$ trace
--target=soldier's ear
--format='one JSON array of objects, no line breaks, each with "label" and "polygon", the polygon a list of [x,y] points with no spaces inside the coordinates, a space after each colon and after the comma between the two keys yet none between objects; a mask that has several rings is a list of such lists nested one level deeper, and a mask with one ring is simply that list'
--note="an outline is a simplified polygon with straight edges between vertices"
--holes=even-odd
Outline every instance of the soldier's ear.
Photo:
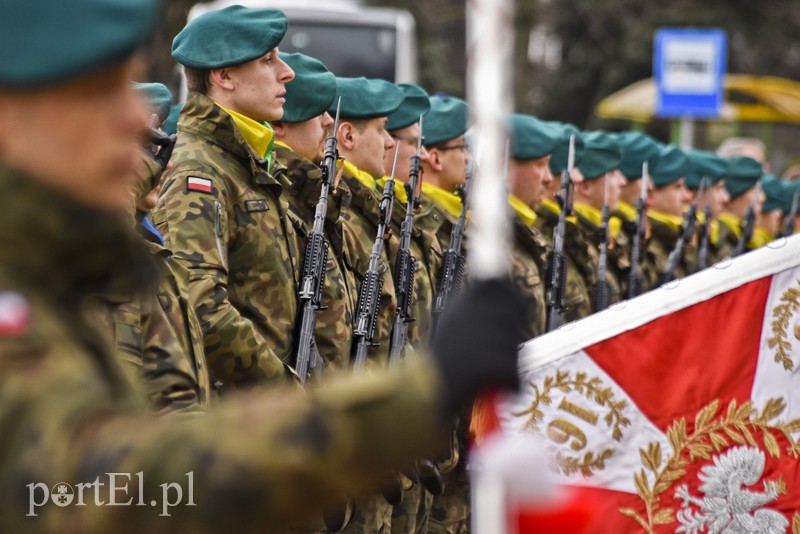
[{"label": "soldier's ear", "polygon": [[283,125],[282,121],[271,121],[270,124],[275,133],[276,138],[280,140],[281,139],[285,138],[286,134],[286,130]]},{"label": "soldier's ear", "polygon": [[427,160],[432,170],[439,172],[443,171],[442,170],[442,165],[440,157],[440,153],[437,149],[433,148],[428,150],[428,156]]},{"label": "soldier's ear", "polygon": [[355,145],[355,143],[358,131],[351,122],[343,122],[339,125],[338,134],[338,141],[345,150],[352,150]]},{"label": "soldier's ear", "polygon": [[233,90],[234,84],[231,77],[231,71],[227,68],[222,68],[218,69],[211,69],[209,75],[209,84],[226,90]]}]

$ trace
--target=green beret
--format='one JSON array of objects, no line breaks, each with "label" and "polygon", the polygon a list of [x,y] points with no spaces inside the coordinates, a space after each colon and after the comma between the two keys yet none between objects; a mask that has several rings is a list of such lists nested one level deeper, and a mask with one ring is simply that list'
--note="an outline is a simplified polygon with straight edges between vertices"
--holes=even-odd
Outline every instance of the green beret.
[{"label": "green beret", "polygon": [[164,84],[158,83],[134,83],[134,88],[142,97],[158,116],[162,124],[166,119],[169,113],[172,102],[172,95],[170,91]]},{"label": "green beret", "polygon": [[754,187],[763,174],[763,169],[761,164],[757,161],[751,158],[743,156],[740,156],[727,159],[728,164],[725,176],[725,186],[732,199],[739,197],[750,189]]},{"label": "green beret", "polygon": [[653,183],[657,187],[662,187],[670,185],[685,177],[689,169],[690,164],[688,155],[677,146],[670,144],[662,146],[659,154],[658,159],[653,167],[649,169],[650,177]]},{"label": "green beret", "polygon": [[328,110],[333,116],[336,112],[336,103],[341,96],[341,106],[340,115],[342,119],[367,119],[379,117],[387,117],[402,105],[404,98],[404,93],[399,87],[392,83],[381,79],[369,79],[364,77],[354,78],[336,77],[337,93],[333,106]]},{"label": "green beret", "polygon": [[712,184],[715,184],[724,178],[727,170],[727,160],[711,152],[699,150],[692,150],[686,153],[689,160],[689,166],[685,176],[686,185],[689,189],[698,190],[702,179],[706,177],[711,179]]},{"label": "green beret", "polygon": [[156,18],[157,4],[156,0],[83,0],[79,1],[25,0],[4,3],[0,31],[0,87],[13,88],[28,88],[67,81],[126,59],[148,38]]},{"label": "green beret", "polygon": [[[784,207],[786,192],[781,182],[775,175],[769,174],[765,174],[762,179],[761,185],[766,198],[761,211],[765,213],[777,210],[788,212]],[[789,200],[791,204],[791,197]]]},{"label": "green beret", "polygon": [[559,175],[565,171],[568,165],[569,147],[569,138],[574,135],[574,145],[575,149],[574,160],[576,167],[580,162],[583,155],[584,147],[583,139],[581,138],[580,131],[572,124],[553,121],[549,122],[561,130],[561,137],[554,150],[551,154],[550,165],[551,172],[555,175]]},{"label": "green beret", "polygon": [[260,58],[278,46],[286,32],[288,24],[287,16],[281,11],[276,9],[251,9],[236,4],[223,9],[207,12],[189,22],[178,34],[172,42],[172,56],[179,64],[196,69],[213,69],[239,65]]},{"label": "green beret", "polygon": [[426,115],[431,107],[428,94],[421,88],[412,84],[396,84],[404,92],[404,99],[400,107],[388,116],[388,121],[386,125],[386,130],[390,131],[403,129],[419,121],[420,117]]},{"label": "green beret", "polygon": [[177,125],[180,112],[182,108],[182,104],[173,104],[170,109],[168,116],[162,124],[161,127],[162,130],[169,135],[176,134],[177,132]]},{"label": "green beret", "polygon": [[609,134],[612,138],[620,147],[623,153],[623,158],[619,168],[620,171],[628,181],[634,181],[640,179],[642,175],[643,162],[648,162],[648,168],[652,168],[655,164],[661,148],[661,144],[646,134],[630,131],[625,132]]},{"label": "green beret", "polygon": [[285,103],[283,107],[284,112],[280,122],[296,123],[303,122],[319,116],[326,112],[334,102],[336,95],[336,78],[320,61],[300,53],[280,53],[280,58],[290,66],[295,73],[295,78],[286,85]]},{"label": "green beret", "polygon": [[[800,192],[800,180],[789,180],[785,181],[781,181],[783,200],[782,209],[785,214],[791,213],[793,200],[795,193]],[[797,213],[800,213],[800,208],[799,208]]]},{"label": "green beret", "polygon": [[593,132],[581,132],[581,136],[584,146],[583,155],[579,164],[576,165],[580,170],[586,180],[593,180],[602,177],[608,172],[618,169],[623,157],[622,151],[620,147],[612,138],[609,134],[599,131]]},{"label": "green beret", "polygon": [[562,139],[563,131],[556,126],[538,119],[532,116],[519,114],[513,114],[508,119],[510,130],[510,155],[513,159],[522,160],[538,159],[551,154]]},{"label": "green beret", "polygon": [[439,95],[430,97],[431,108],[423,123],[424,146],[431,147],[439,145],[465,134],[469,127],[469,119],[470,109],[465,101],[455,97]]}]

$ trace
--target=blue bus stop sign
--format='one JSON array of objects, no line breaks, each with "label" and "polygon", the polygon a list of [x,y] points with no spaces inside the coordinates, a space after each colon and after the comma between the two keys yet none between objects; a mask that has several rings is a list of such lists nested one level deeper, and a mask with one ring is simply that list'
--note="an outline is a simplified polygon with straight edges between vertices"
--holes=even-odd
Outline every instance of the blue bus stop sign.
[{"label": "blue bus stop sign", "polygon": [[726,70],[726,52],[727,38],[725,32],[719,29],[659,29],[655,34],[653,67],[656,84],[655,114],[660,117],[669,118],[673,117],[714,118],[720,116],[724,95],[724,77]]}]

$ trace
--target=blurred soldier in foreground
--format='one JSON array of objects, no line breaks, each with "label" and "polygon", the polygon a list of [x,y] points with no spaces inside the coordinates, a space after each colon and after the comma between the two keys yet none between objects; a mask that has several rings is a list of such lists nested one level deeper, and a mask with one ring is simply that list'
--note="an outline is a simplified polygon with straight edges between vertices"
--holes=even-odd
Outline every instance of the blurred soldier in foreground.
[{"label": "blurred soldier in foreground", "polygon": [[[0,25],[0,194],[7,205],[0,213],[0,423],[4,433],[0,462],[0,530],[6,532],[198,532],[278,530],[289,521],[316,512],[337,501],[346,492],[369,486],[381,474],[425,451],[450,415],[470,401],[484,386],[517,387],[516,348],[523,339],[518,321],[527,311],[507,282],[476,283],[442,323],[432,360],[411,362],[393,375],[381,374],[331,385],[309,395],[292,389],[230,396],[224,406],[198,418],[155,418],[124,376],[114,351],[94,333],[85,304],[90,295],[113,287],[144,288],[154,269],[138,237],[132,236],[126,213],[146,115],[129,82],[137,76],[137,62],[129,58],[149,33],[157,13],[151,0],[87,0],[77,9],[73,3],[30,0],[5,13]],[[159,487],[186,480],[192,474],[191,504],[176,505],[160,516]],[[135,473],[141,473],[143,503],[153,499],[159,507],[133,505]],[[91,492],[80,507],[69,503],[67,486]],[[116,486],[101,482],[111,473],[131,475]],[[103,506],[113,499],[131,506]]]}]

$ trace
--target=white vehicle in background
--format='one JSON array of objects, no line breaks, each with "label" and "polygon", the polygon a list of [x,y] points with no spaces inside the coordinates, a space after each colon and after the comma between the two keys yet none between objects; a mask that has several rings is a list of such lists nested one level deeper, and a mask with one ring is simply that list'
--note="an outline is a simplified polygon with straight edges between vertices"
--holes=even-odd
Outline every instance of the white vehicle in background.
[{"label": "white vehicle in background", "polygon": [[[288,31],[279,47],[282,52],[300,52],[318,59],[324,63],[329,70],[338,76],[347,77],[365,76],[400,83],[416,83],[418,73],[418,63],[415,32],[415,21],[408,11],[398,9],[366,7],[356,0],[214,0],[196,4],[188,14],[189,21],[206,12],[237,4],[253,8],[279,8],[287,14],[289,21]],[[185,101],[185,80],[182,79],[181,88],[182,96],[181,101]]]}]

